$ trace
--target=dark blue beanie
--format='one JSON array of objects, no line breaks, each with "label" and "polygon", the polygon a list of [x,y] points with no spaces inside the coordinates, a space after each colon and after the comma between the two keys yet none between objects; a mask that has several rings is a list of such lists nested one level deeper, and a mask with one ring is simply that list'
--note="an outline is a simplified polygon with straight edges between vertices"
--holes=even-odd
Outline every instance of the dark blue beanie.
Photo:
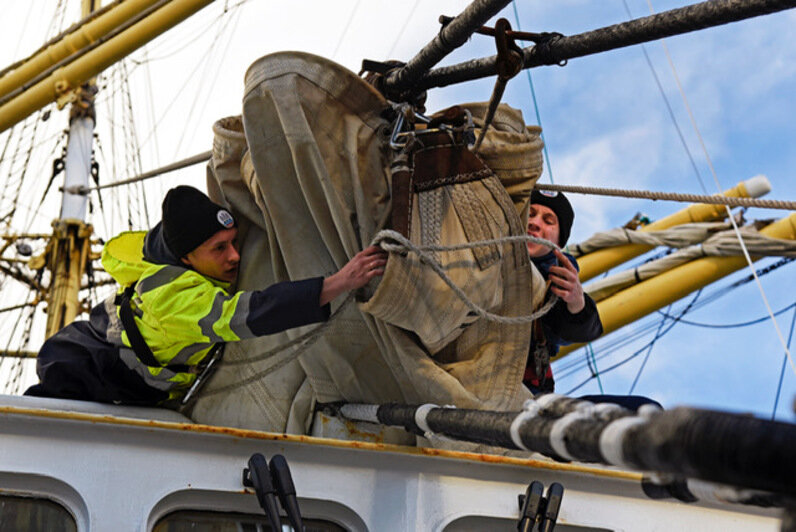
[{"label": "dark blue beanie", "polygon": [[228,210],[212,201],[202,192],[192,186],[178,186],[168,191],[162,205],[162,216],[163,234],[166,244],[171,252],[178,258],[182,258],[219,231],[232,228],[236,226],[234,218]]},{"label": "dark blue beanie", "polygon": [[549,208],[556,214],[559,224],[559,240],[558,245],[563,248],[568,240],[574,220],[574,212],[570,203],[563,193],[554,191],[542,191],[534,189],[532,192],[530,203],[543,205]]}]

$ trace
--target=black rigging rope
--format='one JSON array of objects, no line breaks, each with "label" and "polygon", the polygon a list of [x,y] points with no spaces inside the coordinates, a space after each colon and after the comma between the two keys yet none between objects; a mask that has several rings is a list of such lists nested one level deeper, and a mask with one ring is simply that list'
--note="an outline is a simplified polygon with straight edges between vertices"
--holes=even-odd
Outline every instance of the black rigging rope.
[{"label": "black rigging rope", "polygon": [[[652,318],[627,333],[614,338],[608,337],[606,342],[601,342],[595,359],[602,360],[639,339],[658,326],[658,319]],[[751,274],[718,289],[706,296],[692,306],[689,312],[692,312],[709,304],[728,294],[735,289],[752,281],[754,278]],[[560,380],[580,372],[587,366],[581,359],[574,359],[570,362],[559,361],[555,368]],[[793,261],[793,258],[784,258],[756,271],[762,277]],[[641,348],[646,348],[648,344]]]},{"label": "black rigging rope", "polygon": [[[662,331],[660,329],[652,340],[629,356],[622,360],[608,367],[601,370],[600,374],[608,373],[622,366],[642,353],[646,349],[653,345],[660,338],[670,331],[679,321],[680,318],[687,313],[698,299],[701,294],[702,290],[699,290],[679,316],[672,320],[672,322],[667,328]],[[596,376],[591,376],[564,394],[566,395],[570,395],[579,389],[584,386]]]},{"label": "black rigging rope", "polygon": [[[715,324],[703,323],[680,319],[680,323],[696,327],[722,329],[735,328],[739,328],[758,324],[770,320],[770,316],[767,315],[750,321],[726,324]],[[773,313],[777,316],[795,307],[796,307],[796,301],[787,306]],[[672,319],[676,318],[663,311],[658,311],[658,313],[665,318]]]},{"label": "black rigging rope", "polygon": [[[783,353],[783,359],[782,366],[781,366],[774,406],[773,405],[771,420],[775,419],[777,409],[781,393],[784,376],[787,365],[788,359],[787,353]],[[793,337],[794,329],[796,326],[796,310],[795,308],[793,315],[787,342],[787,348],[790,349],[791,343]]]},{"label": "black rigging rope", "polygon": [[[521,412],[501,412],[439,407],[431,404],[421,405],[384,404],[380,405],[345,404],[338,409],[341,416],[350,419],[399,427],[429,438],[437,436],[513,449],[537,452],[559,460],[610,464],[627,469],[657,472],[747,489],[760,490],[780,495],[778,505],[791,501],[796,495],[796,461],[792,460],[792,450],[796,442],[796,425],[761,419],[746,415],[689,408],[677,408],[665,411],[646,405],[635,412],[610,404],[597,405],[584,401],[548,393],[528,402]],[[752,504],[756,494],[735,492],[736,502]]]}]

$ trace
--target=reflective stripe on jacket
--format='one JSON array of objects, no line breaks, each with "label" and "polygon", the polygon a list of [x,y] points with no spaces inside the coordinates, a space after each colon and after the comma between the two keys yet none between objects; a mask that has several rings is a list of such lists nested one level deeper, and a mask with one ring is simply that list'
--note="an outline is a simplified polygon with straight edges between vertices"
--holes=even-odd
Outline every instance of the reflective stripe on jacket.
[{"label": "reflective stripe on jacket", "polygon": [[106,244],[102,257],[103,266],[121,286],[120,294],[128,287],[135,287],[128,302],[136,326],[151,355],[135,352],[122,323],[119,304],[125,299],[112,296],[92,309],[88,321],[76,321],[63,328],[44,343],[37,358],[37,373],[41,382],[26,390],[27,395],[96,401],[120,404],[149,405],[170,404],[179,399],[195,380],[197,367],[216,344],[265,335],[326,320],[330,314],[330,305],[319,306],[323,277],[277,283],[263,290],[243,291],[229,294],[227,283],[210,279],[184,266],[167,251],[159,224],[148,232],[130,232],[119,235]]},{"label": "reflective stripe on jacket", "polygon": [[[323,277],[279,283],[263,290],[228,293],[229,283],[208,278],[187,267],[150,262],[144,259],[143,249],[146,232],[125,232],[110,240],[103,249],[102,262],[105,269],[123,287],[135,285],[135,293],[130,300],[135,322],[143,338],[157,361],[164,366],[187,365],[189,371],[174,371],[168,367],[153,367],[143,364],[131,350],[121,350],[120,355],[125,364],[139,375],[150,387],[169,393],[169,399],[178,398],[196,379],[195,367],[201,363],[215,344],[242,340],[329,319],[330,305],[319,305]],[[105,337],[109,342],[131,348],[131,344],[119,317],[119,309],[112,298],[105,302],[104,308],[108,316]]]},{"label": "reflective stripe on jacket", "polygon": [[[201,362],[215,343],[240,340],[254,336],[246,325],[251,293],[241,292],[231,295],[227,292],[228,284],[208,278],[190,269],[172,265],[147,262],[143,256],[143,247],[146,231],[122,233],[108,242],[103,249],[102,263],[107,272],[123,287],[134,284],[135,292],[131,304],[138,328],[157,361],[164,366],[177,365],[196,366]],[[192,384],[196,377],[194,372],[175,372],[166,367],[160,368],[143,365],[131,350],[123,349],[120,353],[122,360],[152,387],[169,393],[170,398],[174,398],[179,392]],[[109,316],[106,338],[112,343],[130,348],[131,344],[119,321],[119,309],[110,298],[104,306]]]}]

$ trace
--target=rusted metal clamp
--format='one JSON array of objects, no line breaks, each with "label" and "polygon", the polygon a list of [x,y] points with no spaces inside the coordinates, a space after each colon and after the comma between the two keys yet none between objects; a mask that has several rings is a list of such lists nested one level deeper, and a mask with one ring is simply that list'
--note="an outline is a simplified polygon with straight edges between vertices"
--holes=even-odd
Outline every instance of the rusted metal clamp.
[{"label": "rusted metal clamp", "polygon": [[515,76],[522,70],[523,62],[523,52],[510,35],[511,26],[508,20],[501,17],[495,24],[494,33],[497,51],[497,72],[498,76],[493,90],[480,134],[472,149],[473,152],[477,152],[483,140],[500,102],[508,81]]}]

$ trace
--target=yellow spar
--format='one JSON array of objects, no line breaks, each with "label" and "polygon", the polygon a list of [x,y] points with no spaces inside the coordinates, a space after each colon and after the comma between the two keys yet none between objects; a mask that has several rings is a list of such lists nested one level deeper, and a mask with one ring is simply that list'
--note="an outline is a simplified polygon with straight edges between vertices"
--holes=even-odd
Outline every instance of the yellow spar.
[{"label": "yellow spar", "polygon": [[84,23],[78,25],[58,40],[46,46],[12,70],[0,78],[0,99],[13,91],[26,88],[25,84],[51,67],[78,51],[96,42],[104,37],[127,20],[156,3],[159,0],[127,0],[113,6],[94,18],[89,19]]},{"label": "yellow spar", "polygon": [[[643,317],[747,265],[744,256],[731,257],[706,257],[689,262],[619,292],[597,303],[597,308],[606,334]],[[763,228],[759,233],[774,238],[796,240],[796,212],[787,217],[779,220]],[[562,347],[556,359],[565,356],[584,344],[574,344]],[[752,261],[761,258],[753,256]]]},{"label": "yellow spar", "polygon": [[61,98],[101,72],[106,68],[211,3],[214,0],[172,0],[163,7],[106,42],[57,70],[47,77],[0,107],[0,132],[4,131],[42,107]]}]

